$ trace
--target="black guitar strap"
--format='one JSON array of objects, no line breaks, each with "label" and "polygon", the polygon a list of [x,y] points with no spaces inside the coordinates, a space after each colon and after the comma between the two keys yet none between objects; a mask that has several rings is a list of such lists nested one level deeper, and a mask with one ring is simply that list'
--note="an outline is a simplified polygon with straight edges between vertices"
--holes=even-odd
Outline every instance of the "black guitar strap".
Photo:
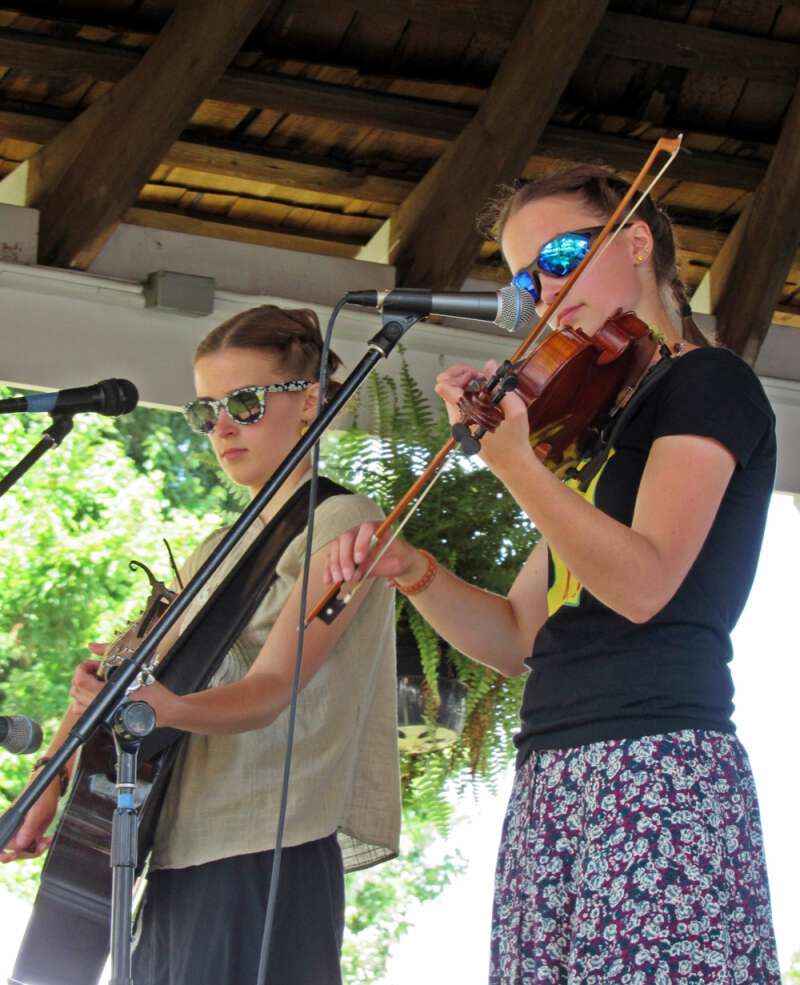
[{"label": "black guitar strap", "polygon": [[[200,690],[207,686],[225,655],[243,631],[275,580],[277,563],[290,542],[307,526],[310,483],[304,482],[266,526],[213,592],[201,610],[165,656],[156,670],[157,679],[175,693],[185,694]],[[154,731],[142,744],[140,755],[143,761],[149,760],[185,734],[173,729],[160,728]],[[334,495],[350,494],[348,490],[324,477],[319,477],[317,504]]]}]

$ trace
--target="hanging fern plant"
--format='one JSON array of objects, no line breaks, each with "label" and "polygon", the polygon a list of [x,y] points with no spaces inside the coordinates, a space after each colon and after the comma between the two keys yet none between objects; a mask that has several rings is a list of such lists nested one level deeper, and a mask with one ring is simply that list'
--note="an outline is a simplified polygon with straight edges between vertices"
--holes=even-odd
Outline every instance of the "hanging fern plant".
[{"label": "hanging fern plant", "polygon": [[[518,727],[523,678],[507,679],[466,657],[442,641],[403,595],[397,594],[398,637],[413,633],[428,691],[435,698],[440,677],[454,677],[467,686],[466,722],[462,736],[453,746],[422,756],[403,756],[404,791],[406,800],[442,826],[446,824],[450,809],[444,797],[445,784],[478,779],[491,785],[513,756],[512,736]],[[445,461],[438,479],[405,526],[402,534],[413,544],[429,549],[438,560],[465,580],[490,591],[506,594],[539,535],[488,469],[456,452]],[[397,380],[375,373],[369,379],[360,410],[369,409],[372,422],[370,433],[359,427],[359,409],[349,430],[329,433],[323,450],[324,470],[333,478],[371,496],[387,513],[408,489],[451,434],[445,408],[435,412],[403,360]]]}]

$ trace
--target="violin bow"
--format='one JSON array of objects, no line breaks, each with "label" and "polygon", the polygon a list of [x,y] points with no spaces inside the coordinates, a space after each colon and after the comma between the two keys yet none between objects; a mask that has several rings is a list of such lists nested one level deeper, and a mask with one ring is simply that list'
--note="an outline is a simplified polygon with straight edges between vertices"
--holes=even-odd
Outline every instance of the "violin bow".
[{"label": "violin bow", "polygon": [[[577,279],[589,264],[606,249],[637,210],[678,154],[684,135],[673,137],[661,137],[655,144],[641,169],[601,230],[594,239],[588,252],[572,273],[568,276],[559,292],[512,355],[510,362],[516,363],[537,340],[542,331]],[[417,500],[415,505],[382,547],[352,590],[342,598],[337,598],[343,582],[333,584],[306,616],[306,627],[317,617],[330,623],[352,598],[433,485],[442,462],[458,443],[452,436],[437,452],[417,479],[376,529],[371,540],[374,547],[413,501]],[[648,176],[658,156],[663,153],[667,154],[667,159],[641,194],[621,223],[619,219]],[[499,383],[501,376],[499,372],[484,385],[487,392],[491,392]]]}]

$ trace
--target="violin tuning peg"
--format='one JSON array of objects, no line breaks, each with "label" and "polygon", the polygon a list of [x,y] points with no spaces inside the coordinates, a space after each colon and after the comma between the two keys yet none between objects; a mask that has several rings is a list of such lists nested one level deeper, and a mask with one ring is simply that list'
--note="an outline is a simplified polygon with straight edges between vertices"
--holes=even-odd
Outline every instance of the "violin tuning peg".
[{"label": "violin tuning peg", "polygon": [[467,456],[471,457],[479,453],[481,447],[480,442],[470,431],[467,425],[462,422],[459,422],[452,426],[452,436]]}]

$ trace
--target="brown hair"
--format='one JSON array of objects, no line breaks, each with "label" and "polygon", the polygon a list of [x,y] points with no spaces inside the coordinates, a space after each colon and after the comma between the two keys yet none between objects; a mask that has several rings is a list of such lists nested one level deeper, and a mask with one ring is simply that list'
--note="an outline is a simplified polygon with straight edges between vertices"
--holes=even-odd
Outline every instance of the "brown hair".
[{"label": "brown hair", "polygon": [[[292,378],[308,378],[319,381],[323,342],[317,315],[312,309],[284,309],[274,305],[263,305],[235,315],[208,333],[197,346],[194,356],[195,363],[205,355],[229,348],[242,348],[259,350],[276,356],[282,369]],[[339,357],[331,350],[328,360],[328,372],[331,376],[341,364]],[[328,392],[332,393],[338,384],[328,382]]]},{"label": "brown hair", "polygon": [[[510,188],[489,204],[478,220],[482,231],[499,243],[505,226],[510,218],[532,201],[559,196],[577,196],[602,219],[609,218],[630,187],[610,169],[600,165],[581,164],[514,188]],[[686,288],[677,271],[675,242],[672,224],[666,212],[655,203],[651,196],[647,196],[637,210],[635,217],[646,223],[652,233],[654,245],[652,257],[656,281],[660,289],[669,293],[665,300],[668,306],[672,303],[680,317],[684,339],[705,347],[709,344],[692,319]]]}]

